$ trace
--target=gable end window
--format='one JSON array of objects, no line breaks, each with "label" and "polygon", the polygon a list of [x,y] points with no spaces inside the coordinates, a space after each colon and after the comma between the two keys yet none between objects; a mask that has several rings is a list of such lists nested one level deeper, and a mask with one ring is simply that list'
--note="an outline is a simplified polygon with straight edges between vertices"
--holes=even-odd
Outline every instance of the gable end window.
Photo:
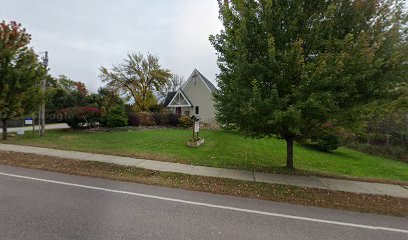
[{"label": "gable end window", "polygon": [[199,114],[199,106],[195,106],[195,114]]},{"label": "gable end window", "polygon": [[184,93],[183,95],[180,91],[176,93],[169,105],[174,106],[189,106],[190,104],[184,95]]}]

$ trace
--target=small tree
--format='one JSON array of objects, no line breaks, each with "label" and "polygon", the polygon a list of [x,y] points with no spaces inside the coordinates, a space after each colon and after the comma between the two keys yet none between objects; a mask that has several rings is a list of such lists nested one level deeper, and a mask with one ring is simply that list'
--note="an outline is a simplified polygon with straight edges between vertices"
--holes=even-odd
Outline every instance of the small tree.
[{"label": "small tree", "polygon": [[107,114],[106,117],[106,125],[109,127],[120,127],[127,126],[128,122],[128,118],[123,108],[124,107],[117,106],[115,107],[110,109]]},{"label": "small tree", "polygon": [[111,70],[109,70],[102,66],[100,69],[100,76],[103,82],[107,82],[108,86],[118,90],[132,97],[138,110],[143,111],[147,111],[152,104],[157,104],[157,100],[154,95],[153,92],[161,90],[163,86],[167,83],[171,75],[170,71],[161,67],[156,56],[149,54],[145,57],[141,54],[129,53],[123,63],[113,66]]},{"label": "small tree", "polygon": [[7,140],[7,119],[17,118],[30,111],[29,106],[33,106],[32,102],[40,96],[40,81],[46,77],[46,69],[40,64],[36,55],[27,45],[30,43],[31,37],[21,25],[13,21],[8,24],[4,21],[0,23],[0,116],[3,126],[3,132],[2,139]]},{"label": "small tree", "polygon": [[117,92],[112,89],[108,87],[100,87],[96,93],[91,94],[91,99],[92,104],[95,104],[100,110],[108,112],[111,108],[122,107],[125,105],[125,101],[120,96]]}]

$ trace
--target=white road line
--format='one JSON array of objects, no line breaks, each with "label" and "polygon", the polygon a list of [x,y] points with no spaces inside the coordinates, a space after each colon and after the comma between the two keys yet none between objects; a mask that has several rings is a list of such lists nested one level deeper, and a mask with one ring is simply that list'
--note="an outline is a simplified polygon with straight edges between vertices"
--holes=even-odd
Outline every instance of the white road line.
[{"label": "white road line", "polygon": [[313,218],[282,214],[278,213],[259,211],[255,210],[232,207],[205,203],[201,202],[197,202],[171,198],[157,196],[131,192],[98,187],[91,186],[71,183],[52,180],[32,177],[12,174],[1,172],[0,171],[0,175],[11,177],[31,180],[68,186],[102,191],[142,197],[146,198],[157,199],[166,201],[182,203],[192,205],[208,207],[213,208],[222,209],[255,214],[277,217],[320,223],[330,224],[351,227],[367,229],[388,231],[401,233],[408,234],[408,230],[395,228],[391,228],[379,226],[374,226],[358,224],[328,220]]}]

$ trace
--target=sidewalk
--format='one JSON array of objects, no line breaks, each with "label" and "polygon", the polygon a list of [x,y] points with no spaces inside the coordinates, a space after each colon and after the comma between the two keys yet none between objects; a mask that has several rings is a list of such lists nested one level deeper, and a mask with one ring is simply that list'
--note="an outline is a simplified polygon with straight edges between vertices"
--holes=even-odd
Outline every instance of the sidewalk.
[{"label": "sidewalk", "polygon": [[408,198],[408,186],[402,186],[390,184],[374,183],[318,177],[284,175],[258,172],[200,166],[196,166],[183,164],[157,161],[109,155],[97,154],[73,151],[69,151],[45,148],[5,144],[0,144],[0,151],[8,151],[37,154],[56,157],[90,161],[96,161],[136,167],[152,170],[182,173],[194,175],[216,177],[258,182],[262,182],[276,184],[280,184],[323,189],[330,190],[369,194],[384,195],[396,197]]}]

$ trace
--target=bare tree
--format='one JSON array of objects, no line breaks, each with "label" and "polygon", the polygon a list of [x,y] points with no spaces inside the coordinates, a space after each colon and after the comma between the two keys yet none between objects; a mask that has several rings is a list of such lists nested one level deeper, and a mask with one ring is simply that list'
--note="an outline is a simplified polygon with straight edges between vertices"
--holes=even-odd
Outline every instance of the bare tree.
[{"label": "bare tree", "polygon": [[185,82],[185,80],[183,76],[176,74],[172,74],[172,76],[170,79],[162,88],[158,93],[160,99],[165,99],[168,93],[170,92],[174,92],[181,88],[181,87]]}]

